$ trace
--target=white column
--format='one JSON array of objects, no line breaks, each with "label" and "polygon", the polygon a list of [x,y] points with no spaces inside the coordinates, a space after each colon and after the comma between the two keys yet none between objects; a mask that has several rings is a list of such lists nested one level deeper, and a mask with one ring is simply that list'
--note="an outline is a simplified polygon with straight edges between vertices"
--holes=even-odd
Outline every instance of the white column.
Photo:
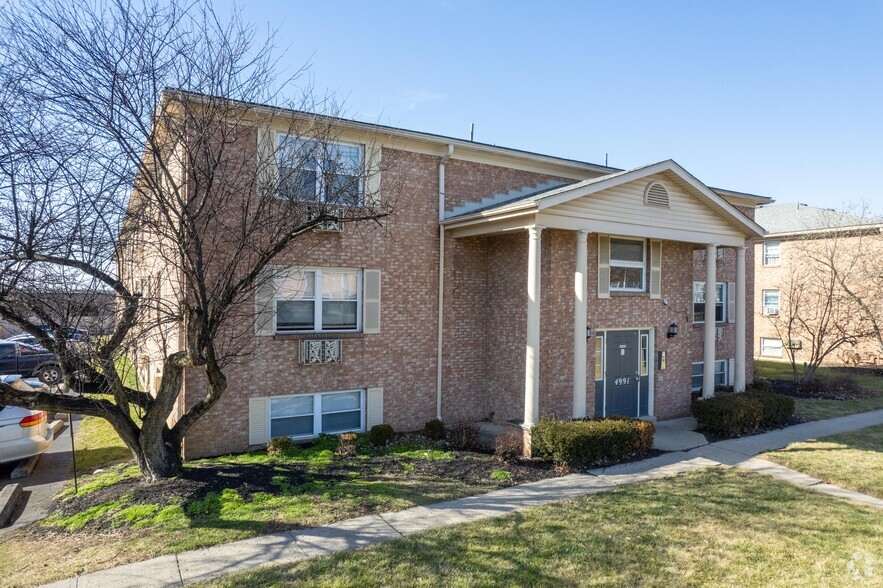
[{"label": "white column", "polygon": [[716,252],[717,246],[712,244],[706,246],[705,310],[703,360],[703,397],[710,397],[714,395],[715,351],[716,337],[716,323],[715,319],[716,297],[716,263],[717,257]]},{"label": "white column", "polygon": [[745,390],[746,380],[746,281],[745,254],[745,246],[736,247],[736,270],[735,335],[734,388],[737,393]]},{"label": "white column", "polygon": [[588,261],[587,248],[588,231],[577,231],[576,236],[576,257],[574,275],[574,347],[573,370],[574,379],[573,384],[573,418],[582,418],[586,416],[586,381],[587,359],[587,338],[586,334],[587,322],[587,265]]},{"label": "white column", "polygon": [[527,291],[528,298],[527,307],[525,376],[525,402],[524,427],[532,427],[539,419],[539,379],[540,357],[540,310],[541,262],[541,233],[544,227],[540,226],[528,227],[529,237]]}]

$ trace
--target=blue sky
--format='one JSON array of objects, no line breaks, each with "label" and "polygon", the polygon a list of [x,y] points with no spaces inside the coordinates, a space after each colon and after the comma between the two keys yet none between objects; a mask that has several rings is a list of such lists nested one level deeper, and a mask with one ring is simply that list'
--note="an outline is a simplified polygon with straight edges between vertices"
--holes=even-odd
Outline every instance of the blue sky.
[{"label": "blue sky", "polygon": [[466,138],[473,122],[477,141],[600,163],[608,153],[611,166],[629,168],[672,157],[708,185],[772,196],[778,201],[838,207],[847,201],[870,203],[875,212],[883,214],[883,185],[875,175],[883,160],[883,2],[509,2],[434,0],[403,2],[312,2],[271,0],[239,2],[246,18],[262,26],[277,26],[292,70],[309,60],[313,84],[343,97],[350,117],[412,129]]}]

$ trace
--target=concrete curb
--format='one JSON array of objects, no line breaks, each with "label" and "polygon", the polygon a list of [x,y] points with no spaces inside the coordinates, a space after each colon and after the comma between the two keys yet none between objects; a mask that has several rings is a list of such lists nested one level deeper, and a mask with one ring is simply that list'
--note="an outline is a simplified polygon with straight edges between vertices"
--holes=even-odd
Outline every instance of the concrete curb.
[{"label": "concrete curb", "polygon": [[0,527],[5,526],[11,517],[22,495],[22,486],[18,483],[14,483],[4,487],[0,492]]},{"label": "concrete curb", "polygon": [[14,469],[10,475],[10,479],[19,479],[28,477],[36,466],[42,454],[37,454],[24,461],[20,462]]},{"label": "concrete curb", "polygon": [[59,419],[55,419],[49,424],[49,428],[52,430],[54,435],[57,435],[60,429],[64,427],[65,422]]}]

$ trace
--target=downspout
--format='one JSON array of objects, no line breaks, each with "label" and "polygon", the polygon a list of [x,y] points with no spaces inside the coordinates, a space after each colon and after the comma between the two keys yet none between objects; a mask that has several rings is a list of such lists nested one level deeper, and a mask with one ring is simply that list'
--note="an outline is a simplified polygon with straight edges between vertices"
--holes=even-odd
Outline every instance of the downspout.
[{"label": "downspout", "polygon": [[438,281],[438,307],[437,330],[437,382],[436,399],[437,403],[436,418],[442,420],[442,367],[443,345],[443,319],[444,285],[445,249],[445,227],[440,223],[444,220],[445,212],[445,164],[454,152],[454,145],[448,144],[446,152],[439,162],[438,170],[439,202],[439,250]]}]

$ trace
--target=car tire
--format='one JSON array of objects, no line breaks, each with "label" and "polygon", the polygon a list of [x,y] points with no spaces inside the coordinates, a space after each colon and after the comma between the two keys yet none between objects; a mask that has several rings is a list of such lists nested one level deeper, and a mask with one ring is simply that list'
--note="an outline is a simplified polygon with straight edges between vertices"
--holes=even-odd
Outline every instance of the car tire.
[{"label": "car tire", "polygon": [[59,384],[62,380],[62,371],[60,365],[56,364],[45,364],[37,369],[36,374],[37,378],[43,383],[49,386],[53,386]]}]

